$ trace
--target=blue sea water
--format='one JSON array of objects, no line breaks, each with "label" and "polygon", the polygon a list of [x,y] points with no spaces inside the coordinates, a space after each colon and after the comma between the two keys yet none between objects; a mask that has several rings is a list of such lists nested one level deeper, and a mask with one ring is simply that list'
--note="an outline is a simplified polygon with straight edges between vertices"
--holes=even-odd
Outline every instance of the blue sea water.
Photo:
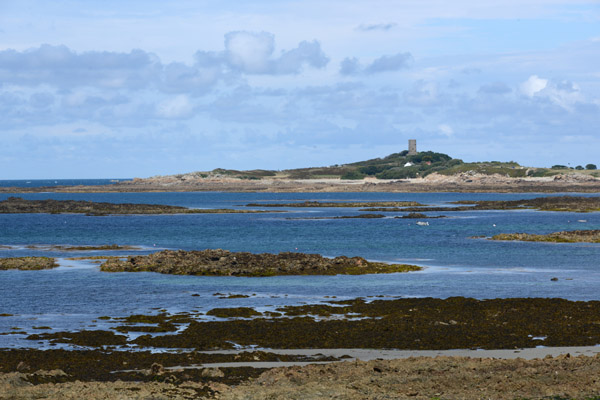
[{"label": "blue sea water", "polygon": [[0,180],[0,187],[21,187],[25,188],[29,187],[72,186],[83,185],[88,186],[92,186],[113,184],[122,181],[127,181],[131,179],[35,179],[31,180]]},{"label": "blue sea water", "polygon": [[[311,218],[361,214],[355,208],[283,208],[281,213],[249,214],[204,214],[103,216],[32,214],[0,214],[0,253],[0,257],[49,256],[61,258],[61,268],[45,271],[0,271],[0,312],[13,315],[0,318],[0,333],[20,328],[30,333],[33,326],[50,326],[55,330],[100,328],[104,322],[96,319],[101,315],[122,316],[138,313],[153,313],[162,308],[170,313],[187,312],[202,314],[214,307],[252,306],[260,310],[271,309],[281,305],[311,303],[330,300],[334,295],[337,299],[374,296],[397,297],[436,297],[465,296],[479,298],[515,297],[558,297],[576,300],[600,300],[600,244],[556,244],[488,241],[471,237],[516,232],[541,233],[579,229],[600,229],[600,213],[563,213],[526,210],[446,212],[447,218],[428,220],[430,226],[417,226],[416,220],[392,218],[399,213],[387,213],[388,219],[315,219]],[[67,260],[67,257],[100,254],[92,251],[79,253],[52,251],[43,245],[100,245],[113,244],[140,246],[138,251],[115,252],[111,254],[149,253],[161,249],[199,250],[209,248],[221,248],[234,251],[267,252],[295,251],[332,256],[361,256],[371,260],[415,264],[427,267],[421,272],[399,274],[352,276],[306,276],[257,278],[170,276],[151,273],[102,273],[92,262]],[[18,195],[30,199],[69,199],[114,202],[169,204],[198,208],[245,208],[248,203],[318,200],[325,201],[357,201],[412,200],[431,205],[443,205],[456,200],[517,199],[539,197],[543,194],[469,194],[447,193],[406,194],[396,193],[205,193],[97,193],[89,194],[35,193]],[[0,336],[0,347],[25,346],[22,335]],[[252,296],[245,299],[222,299],[214,293],[240,293]]]}]

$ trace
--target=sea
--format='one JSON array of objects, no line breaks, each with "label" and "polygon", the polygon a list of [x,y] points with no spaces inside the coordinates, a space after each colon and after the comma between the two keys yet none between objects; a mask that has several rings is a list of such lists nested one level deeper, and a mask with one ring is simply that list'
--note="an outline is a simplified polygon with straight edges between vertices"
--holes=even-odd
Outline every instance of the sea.
[{"label": "sea", "polygon": [[[357,208],[287,208],[247,207],[249,203],[283,203],[311,201],[345,202],[376,201],[415,201],[432,206],[451,206],[457,200],[508,200],[541,197],[549,194],[451,193],[236,193],[214,192],[162,193],[0,193],[0,201],[14,195],[28,199],[85,200],[97,202],[164,204],[196,208],[267,209],[283,212],[248,214],[199,214],[91,216],[71,214],[0,214],[0,257],[45,256],[58,258],[60,267],[42,271],[0,271],[0,348],[37,346],[18,332],[57,331],[107,328],[101,316],[122,317],[134,314],[193,313],[201,318],[211,308],[245,306],[264,311],[287,305],[309,304],[362,297],[366,300],[417,297],[447,298],[458,295],[480,299],[523,297],[555,297],[581,301],[600,300],[600,244],[513,242],[491,241],[486,238],[498,233],[526,232],[539,234],[576,229],[600,229],[600,213],[546,212],[532,210],[439,212],[425,213],[446,218],[427,219],[428,225],[417,225],[418,220],[393,218],[404,213],[386,213],[382,219],[332,219],[337,216],[355,216],[363,213]],[[100,251],[59,251],[53,245],[105,245],[109,244],[137,246],[136,250],[108,252],[112,255],[145,254],[166,249],[200,250],[217,248],[258,253],[300,252],[320,254],[327,257],[358,256],[377,261],[412,264],[424,267],[421,272],[354,276],[286,276],[262,278],[173,276],[147,272],[133,273],[101,273],[95,260],[71,260],[67,258],[108,254]],[[232,294],[245,294],[249,298],[227,298]],[[600,196],[596,194],[569,194],[587,196]]]},{"label": "sea", "polygon": [[130,181],[132,179],[35,179],[31,180],[0,180],[0,187],[15,187],[30,188],[58,186],[74,186],[81,185],[90,186],[114,184],[114,183],[126,181]]}]

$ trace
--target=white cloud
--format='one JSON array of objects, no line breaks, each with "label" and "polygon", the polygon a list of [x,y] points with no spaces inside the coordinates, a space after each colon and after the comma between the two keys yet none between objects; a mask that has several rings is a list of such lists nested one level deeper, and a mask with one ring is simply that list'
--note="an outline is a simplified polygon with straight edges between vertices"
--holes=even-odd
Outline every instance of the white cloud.
[{"label": "white cloud", "polygon": [[521,84],[520,88],[521,92],[529,97],[533,97],[544,98],[568,111],[572,111],[574,106],[580,102],[584,102],[585,101],[578,84],[568,81],[563,81],[557,82],[546,79],[539,78],[537,75],[532,75],[527,81]]},{"label": "white cloud", "polygon": [[548,85],[548,80],[540,78],[536,75],[532,75],[525,82],[520,85],[520,89],[522,93],[529,97],[533,97],[537,93],[544,89]]},{"label": "white cloud", "polygon": [[330,60],[321,49],[319,42],[315,41],[310,42],[306,41],[300,42],[296,48],[282,52],[278,58],[272,58],[275,47],[274,35],[266,32],[257,33],[241,31],[226,33],[225,40],[225,59],[230,67],[248,74],[298,74],[304,65],[308,65],[314,68],[324,68]]},{"label": "white cloud", "polygon": [[228,60],[231,66],[250,73],[261,73],[267,70],[269,66],[269,60],[274,50],[274,35],[266,32],[254,33],[239,31],[237,32],[231,32],[225,35],[225,47]]},{"label": "white cloud", "polygon": [[545,96],[550,100],[564,109],[569,111],[573,111],[573,108],[577,103],[586,101],[585,100],[578,85],[568,81],[558,82],[559,83],[551,82],[539,94]]},{"label": "white cloud", "polygon": [[448,137],[450,137],[454,135],[454,131],[452,127],[446,124],[439,124],[438,127],[439,131],[444,135]]}]

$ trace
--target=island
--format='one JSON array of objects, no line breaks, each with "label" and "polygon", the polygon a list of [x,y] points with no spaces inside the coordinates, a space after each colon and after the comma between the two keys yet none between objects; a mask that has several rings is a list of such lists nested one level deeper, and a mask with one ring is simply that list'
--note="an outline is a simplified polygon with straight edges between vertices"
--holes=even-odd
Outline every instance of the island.
[{"label": "island", "polygon": [[116,182],[106,185],[92,186],[0,187],[0,193],[63,192],[76,193],[107,192],[180,192],[203,191],[253,192],[488,192],[538,192],[558,193],[565,192],[596,193],[600,191],[600,171],[595,169],[572,168],[558,164],[550,168],[522,166],[515,162],[484,161],[480,162],[465,162],[443,153],[428,151],[410,153],[404,150],[383,157],[343,164],[282,170],[268,170],[264,169],[240,170],[217,168],[210,171],[199,171],[170,175],[162,175]]},{"label": "island", "polygon": [[490,238],[490,240],[506,241],[522,241],[543,242],[566,243],[576,243],[580,242],[589,243],[600,243],[600,230],[577,230],[573,231],[567,231],[555,232],[547,234],[510,233],[504,233],[495,235]]},{"label": "island", "polygon": [[12,269],[21,270],[39,270],[50,269],[54,268],[58,266],[54,258],[44,257],[13,257],[9,258],[0,258],[0,270],[8,270]]},{"label": "island", "polygon": [[210,249],[201,251],[166,250],[147,255],[131,256],[124,260],[116,258],[109,259],[100,266],[101,270],[107,272],[133,272],[148,271],[166,274],[187,275],[265,277],[283,275],[328,275],[347,274],[352,275],[417,271],[422,270],[419,266],[400,264],[389,264],[378,262],[371,262],[359,257],[344,257],[328,258],[315,254],[284,252],[277,254],[264,253],[260,254],[255,254],[247,252],[232,252],[220,249]]},{"label": "island", "polygon": [[249,210],[227,209],[192,209],[185,207],[168,205],[150,204],[120,203],[97,202],[77,200],[55,200],[51,199],[43,200],[28,200],[18,197],[8,197],[5,201],[0,201],[0,213],[8,214],[23,213],[39,213],[62,214],[68,213],[77,214],[84,214],[94,216],[125,214],[190,214],[223,213],[258,213],[277,212],[275,211]]},{"label": "island", "polygon": [[379,207],[383,208],[392,207],[419,207],[424,205],[414,201],[391,201],[369,202],[330,202],[308,201],[303,202],[283,203],[252,203],[245,205],[248,207],[275,207],[320,208],[318,207],[327,208],[348,208],[371,207]]},{"label": "island", "polygon": [[435,212],[451,212],[470,211],[493,210],[524,210],[528,209],[542,211],[581,212],[595,212],[600,211],[600,197],[572,196],[553,196],[551,197],[540,197],[531,199],[509,200],[488,200],[478,201],[466,200],[451,202],[457,206],[438,206],[432,207],[428,206],[410,207],[371,207],[360,209],[358,211],[369,212]]}]

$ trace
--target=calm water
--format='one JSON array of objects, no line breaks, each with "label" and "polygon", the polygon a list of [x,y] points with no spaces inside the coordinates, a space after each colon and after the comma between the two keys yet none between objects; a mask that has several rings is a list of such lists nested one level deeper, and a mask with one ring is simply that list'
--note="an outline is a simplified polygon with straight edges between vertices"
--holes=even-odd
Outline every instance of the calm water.
[{"label": "calm water", "polygon": [[[267,309],[286,304],[310,303],[327,300],[326,296],[349,298],[373,296],[430,296],[434,297],[465,296],[480,298],[511,297],[559,297],[576,300],[600,300],[600,244],[560,244],[495,242],[469,237],[506,232],[544,233],[578,229],[600,229],[600,213],[583,214],[528,211],[488,211],[445,213],[449,218],[429,220],[429,226],[418,226],[413,219],[312,219],[308,218],[359,214],[358,209],[336,208],[308,209],[289,208],[278,214],[228,214],[93,217],[80,215],[17,214],[0,216],[0,245],[12,247],[0,250],[0,257],[35,256],[71,257],[79,254],[30,249],[27,245],[88,245],[117,244],[141,246],[140,254],[162,249],[193,249],[222,248],[234,251],[269,252],[296,251],[321,254],[326,256],[357,255],[367,259],[418,264],[428,268],[418,273],[359,276],[251,278],[169,276],[151,273],[101,273],[93,263],[63,260],[60,268],[48,271],[0,271],[0,312],[14,315],[0,318],[0,333],[17,326],[30,333],[34,326],[52,326],[54,330],[102,327],[101,322],[91,322],[101,315],[124,316],[136,313],[150,313],[161,307],[172,313],[190,311],[202,313],[213,307],[251,306]],[[424,204],[441,205],[453,200],[514,199],[539,197],[539,194],[402,194],[368,193],[286,194],[188,193],[151,193],[69,194],[40,193],[19,195],[29,199],[50,198],[118,202],[170,204],[201,208],[247,208],[242,205],[253,202],[321,200],[336,201],[416,200]],[[0,347],[25,345],[21,335],[0,336]],[[250,299],[218,299],[216,292],[250,294]]]},{"label": "calm water", "polygon": [[90,186],[114,184],[118,181],[126,181],[131,179],[40,179],[36,180],[0,180],[0,187],[34,187],[57,186],[72,186],[83,185]]}]

